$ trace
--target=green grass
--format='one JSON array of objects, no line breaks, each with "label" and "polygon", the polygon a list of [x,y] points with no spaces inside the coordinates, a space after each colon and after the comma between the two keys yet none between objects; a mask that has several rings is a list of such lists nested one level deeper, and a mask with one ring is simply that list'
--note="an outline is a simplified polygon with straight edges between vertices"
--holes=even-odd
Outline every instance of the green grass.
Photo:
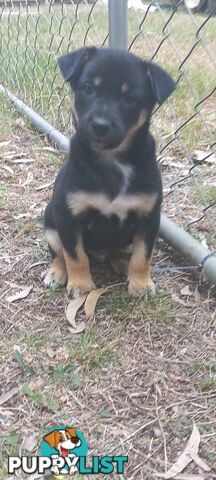
[{"label": "green grass", "polygon": [[110,339],[109,343],[105,337],[95,329],[93,330],[85,332],[78,341],[71,344],[71,348],[74,353],[74,357],[77,363],[83,366],[84,370],[96,370],[100,369],[109,365],[115,364],[118,360],[119,356],[117,348],[115,339]]},{"label": "green grass", "polygon": [[205,378],[207,379],[203,379],[200,383],[200,385],[201,391],[205,392],[206,391],[210,391],[216,389],[216,378]]}]

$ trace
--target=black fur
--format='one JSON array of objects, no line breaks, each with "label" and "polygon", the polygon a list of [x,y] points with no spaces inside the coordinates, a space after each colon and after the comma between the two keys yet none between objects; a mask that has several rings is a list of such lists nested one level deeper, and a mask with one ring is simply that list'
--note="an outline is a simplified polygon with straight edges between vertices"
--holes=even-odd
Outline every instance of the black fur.
[{"label": "black fur", "polygon": [[[63,246],[71,257],[76,258],[76,248],[79,235],[82,235],[84,246],[87,252],[107,253],[130,244],[135,234],[141,234],[145,241],[148,257],[150,257],[159,226],[162,195],[161,177],[156,160],[154,139],[149,132],[150,117],[156,103],[163,103],[176,87],[169,75],[156,65],[142,60],[131,53],[110,49],[98,49],[92,47],[82,49],[59,58],[58,63],[65,81],[69,81],[74,94],[74,118],[76,133],[71,139],[68,159],[61,168],[56,180],[52,199],[48,205],[45,214],[45,229],[52,228],[58,232]],[[129,208],[127,216],[123,221],[114,213],[108,217],[96,209],[90,208],[78,215],[72,215],[67,203],[67,193],[83,192],[103,194],[112,202],[120,193],[125,188],[124,195],[156,194],[157,198],[150,214],[142,215]],[[146,117],[144,122],[131,137],[125,148],[118,148],[136,124],[143,111]],[[119,165],[131,167],[132,174],[126,188],[122,170]],[[99,83],[95,87],[94,82]]]}]

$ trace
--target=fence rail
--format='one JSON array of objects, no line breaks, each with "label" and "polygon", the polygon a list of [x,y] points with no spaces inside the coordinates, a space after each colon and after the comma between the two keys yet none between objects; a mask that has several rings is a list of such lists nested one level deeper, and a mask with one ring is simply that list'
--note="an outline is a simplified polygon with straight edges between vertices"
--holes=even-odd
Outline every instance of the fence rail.
[{"label": "fence rail", "polygon": [[[215,119],[216,104],[215,97],[215,77],[216,57],[215,53],[216,5],[207,15],[193,14],[185,5],[183,0],[176,1],[174,8],[165,9],[155,0],[148,2],[147,8],[140,0],[140,9],[130,8],[128,15],[128,37],[129,49],[140,56],[159,63],[173,75],[177,82],[177,90],[170,100],[164,105],[156,110],[153,117],[152,128],[158,142],[158,157],[164,180],[164,211],[179,224],[189,230],[201,241],[215,248],[216,242],[214,227],[216,199],[215,158],[216,160]],[[43,2],[36,0],[32,2],[0,2],[0,81],[2,85],[26,103],[64,134],[70,134],[73,130],[70,109],[69,91],[62,81],[56,62],[58,55],[70,50],[86,45],[108,46],[109,32],[108,21],[109,17],[107,7],[103,1],[79,1]],[[126,42],[122,38],[123,32],[119,32],[119,41]]]}]

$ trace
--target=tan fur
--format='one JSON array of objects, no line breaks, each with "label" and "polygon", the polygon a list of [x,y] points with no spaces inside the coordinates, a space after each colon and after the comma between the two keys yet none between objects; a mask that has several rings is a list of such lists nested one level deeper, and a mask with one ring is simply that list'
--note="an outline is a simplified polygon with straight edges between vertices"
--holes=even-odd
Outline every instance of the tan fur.
[{"label": "tan fur", "polygon": [[55,257],[51,266],[47,271],[45,276],[44,281],[45,286],[50,287],[48,286],[53,287],[55,288],[61,285],[62,286],[66,284],[67,278],[66,265],[63,257]]},{"label": "tan fur", "polygon": [[50,247],[59,257],[63,257],[62,245],[58,232],[54,229],[46,229],[45,232],[45,237]]},{"label": "tan fur", "polygon": [[101,85],[103,80],[102,81],[102,77],[98,76],[96,76],[93,81],[94,86],[100,86]]},{"label": "tan fur", "polygon": [[78,438],[76,434],[76,432],[75,428],[66,428],[66,429],[62,431],[60,430],[56,430],[44,436],[43,439],[45,441],[49,444],[51,448],[55,448],[57,449],[60,442],[60,437],[64,437],[65,442],[67,440],[66,433],[70,433],[68,434],[70,435],[72,442],[74,438]]},{"label": "tan fur", "polygon": [[51,448],[55,448],[57,447],[59,442],[60,432],[56,431],[51,432],[51,433],[44,436],[43,439],[45,441],[49,444]]},{"label": "tan fur", "polygon": [[64,248],[63,251],[66,265],[68,277],[67,290],[69,295],[73,292],[74,296],[78,296],[95,288],[94,283],[91,276],[88,257],[84,250],[81,239],[80,237],[77,247],[76,251],[77,255],[77,259],[73,259],[69,255]]},{"label": "tan fur", "polygon": [[76,432],[75,428],[67,428],[66,427],[65,432],[69,433],[72,438],[77,438]]},{"label": "tan fur", "polygon": [[122,221],[126,218],[129,210],[134,211],[141,215],[148,215],[152,211],[157,199],[157,193],[149,194],[124,194],[117,196],[112,202],[104,193],[86,193],[81,191],[76,193],[71,193],[67,195],[67,203],[70,210],[73,215],[79,215],[84,212],[91,208],[95,209],[99,211],[104,215],[109,216],[115,213]]},{"label": "tan fur", "polygon": [[126,82],[122,84],[121,88],[121,92],[123,93],[127,93],[129,89],[129,87],[127,83]]},{"label": "tan fur", "polygon": [[143,126],[148,117],[148,113],[147,110],[143,109],[144,110],[141,110],[140,114],[136,123],[128,130],[127,134],[124,139],[115,149],[109,150],[109,153],[113,155],[125,151],[128,147],[128,146],[131,142],[135,134],[138,130],[140,128]]},{"label": "tan fur", "polygon": [[151,279],[150,271],[150,267],[151,259],[147,259],[147,255],[146,246],[144,240],[140,236],[136,235],[133,242],[133,251],[130,262],[129,261],[128,274],[129,285],[128,288],[130,294],[135,295],[139,295],[143,293],[147,290],[154,292],[155,289],[153,281]]}]

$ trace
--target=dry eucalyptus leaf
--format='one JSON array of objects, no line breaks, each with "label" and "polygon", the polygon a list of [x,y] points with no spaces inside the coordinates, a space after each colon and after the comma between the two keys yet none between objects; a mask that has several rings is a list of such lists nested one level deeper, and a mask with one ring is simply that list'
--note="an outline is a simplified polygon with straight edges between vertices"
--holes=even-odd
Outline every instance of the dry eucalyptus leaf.
[{"label": "dry eucalyptus leaf", "polygon": [[15,387],[13,388],[7,392],[0,396],[0,406],[2,405],[8,401],[14,396],[18,393],[19,393],[19,388],[17,387]]},{"label": "dry eucalyptus leaf", "polygon": [[176,475],[181,473],[185,468],[193,459],[198,453],[200,441],[200,434],[198,429],[195,423],[194,422],[192,432],[188,442],[183,452],[179,457],[175,464],[165,473],[155,473],[154,475],[161,478],[166,479],[170,479],[176,477]]},{"label": "dry eucalyptus leaf", "polygon": [[201,458],[197,455],[195,455],[193,459],[196,464],[203,470],[207,472],[211,471],[211,469],[207,463]]},{"label": "dry eucalyptus leaf", "polygon": [[181,295],[188,296],[192,296],[193,294],[190,289],[189,286],[187,286],[183,288],[180,290]]},{"label": "dry eucalyptus leaf", "polygon": [[102,295],[108,291],[108,288],[99,288],[101,289],[97,289],[93,290],[89,293],[85,302],[84,309],[87,319],[93,316],[94,315],[96,306],[99,299],[101,295]]},{"label": "dry eucalyptus leaf", "polygon": [[12,175],[14,175],[14,172],[11,167],[10,167],[6,165],[1,165],[0,168],[6,171]]},{"label": "dry eucalyptus leaf", "polygon": [[77,324],[76,328],[69,327],[69,332],[73,335],[75,335],[83,332],[86,328],[86,323],[84,322],[79,322],[81,323]]},{"label": "dry eucalyptus leaf", "polygon": [[20,300],[26,298],[29,294],[33,288],[33,285],[31,285],[18,292],[17,293],[11,296],[7,297],[7,301],[10,303],[12,303],[18,300]]},{"label": "dry eucalyptus leaf", "polygon": [[69,327],[69,329],[70,333],[75,334],[81,333],[81,332],[85,330],[86,326],[85,322],[81,322],[80,324],[77,324],[75,320],[77,312],[81,307],[86,299],[86,295],[85,295],[78,298],[73,299],[68,305],[66,311],[66,318],[69,323],[72,327],[73,328]]},{"label": "dry eucalyptus leaf", "polygon": [[36,159],[28,158],[21,158],[13,160],[13,162],[11,163],[16,164],[24,164],[33,163],[37,160]]}]

